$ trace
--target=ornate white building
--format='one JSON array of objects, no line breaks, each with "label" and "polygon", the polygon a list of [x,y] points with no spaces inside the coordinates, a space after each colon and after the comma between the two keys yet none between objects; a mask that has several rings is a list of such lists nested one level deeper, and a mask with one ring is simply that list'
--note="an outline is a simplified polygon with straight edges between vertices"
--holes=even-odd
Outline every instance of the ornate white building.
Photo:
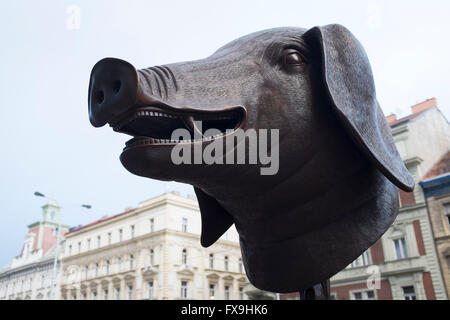
[{"label": "ornate white building", "polygon": [[[9,265],[0,270],[0,299],[48,299],[50,296],[50,289],[51,279],[53,275],[53,268],[56,244],[56,233],[60,212],[60,208],[55,201],[48,201],[42,208],[42,220],[34,223],[28,226],[29,230],[25,237],[24,243],[20,255],[14,258]],[[68,230],[68,226],[61,226],[61,235],[64,235]],[[59,292],[57,279],[59,274],[55,274],[55,280],[56,292]]]},{"label": "ornate white building", "polygon": [[116,215],[102,219],[87,225],[73,229],[66,235],[64,252],[61,258],[62,274],[60,281],[61,299],[246,299],[244,288],[246,279],[242,262],[237,233],[233,226],[215,244],[208,248],[201,247],[200,242],[201,219],[197,201],[193,198],[185,198],[173,193],[166,193],[159,196],[140,203],[137,207]]}]

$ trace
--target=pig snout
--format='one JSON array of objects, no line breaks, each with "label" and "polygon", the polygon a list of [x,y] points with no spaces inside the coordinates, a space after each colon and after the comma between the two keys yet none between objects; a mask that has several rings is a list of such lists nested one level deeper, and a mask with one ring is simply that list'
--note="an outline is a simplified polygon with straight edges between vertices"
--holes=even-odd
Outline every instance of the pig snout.
[{"label": "pig snout", "polygon": [[136,98],[138,77],[136,69],[129,63],[123,60],[112,58],[105,58],[98,62],[93,68],[91,73],[88,96],[89,112],[89,118],[92,125],[96,127],[100,127],[111,121],[131,108],[135,103]]}]

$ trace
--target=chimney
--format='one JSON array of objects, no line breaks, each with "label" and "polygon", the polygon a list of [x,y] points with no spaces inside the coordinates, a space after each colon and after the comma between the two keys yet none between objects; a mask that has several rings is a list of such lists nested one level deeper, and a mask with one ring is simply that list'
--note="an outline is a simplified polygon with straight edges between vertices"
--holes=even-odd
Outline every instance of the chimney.
[{"label": "chimney", "polygon": [[391,114],[387,116],[386,115],[386,119],[388,123],[392,122],[396,120],[397,120],[396,116],[395,114]]},{"label": "chimney", "polygon": [[414,114],[419,113],[428,109],[434,106],[438,107],[437,106],[437,102],[436,98],[430,98],[432,99],[428,99],[425,101],[412,106],[411,107],[412,113]]}]

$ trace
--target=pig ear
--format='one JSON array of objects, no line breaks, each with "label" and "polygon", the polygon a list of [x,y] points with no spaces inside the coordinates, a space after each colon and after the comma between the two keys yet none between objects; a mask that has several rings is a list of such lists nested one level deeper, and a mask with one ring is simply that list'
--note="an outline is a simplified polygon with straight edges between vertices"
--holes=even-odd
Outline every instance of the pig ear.
[{"label": "pig ear", "polygon": [[389,126],[377,101],[373,77],[368,58],[361,44],[345,27],[334,24],[321,27],[315,27],[307,31],[303,36],[308,44],[319,53],[324,86],[331,105],[337,116],[347,132],[352,138],[358,147],[393,184],[406,191],[412,191],[414,187],[414,181],[403,163],[394,143]]},{"label": "pig ear", "polygon": [[234,222],[232,216],[212,197],[208,195],[202,190],[194,186],[194,188],[199,204],[201,213],[202,225],[200,242],[203,247],[208,247],[218,240],[231,226]]}]

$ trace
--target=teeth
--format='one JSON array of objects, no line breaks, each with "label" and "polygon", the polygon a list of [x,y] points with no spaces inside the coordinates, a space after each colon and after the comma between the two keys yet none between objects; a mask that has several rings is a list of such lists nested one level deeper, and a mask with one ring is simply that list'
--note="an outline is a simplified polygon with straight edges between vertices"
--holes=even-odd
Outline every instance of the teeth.
[{"label": "teeth", "polygon": [[169,114],[164,113],[160,112],[148,111],[143,110],[145,111],[138,111],[134,116],[133,114],[133,119],[139,117],[145,116],[160,117],[172,118],[176,118],[176,116]]}]

